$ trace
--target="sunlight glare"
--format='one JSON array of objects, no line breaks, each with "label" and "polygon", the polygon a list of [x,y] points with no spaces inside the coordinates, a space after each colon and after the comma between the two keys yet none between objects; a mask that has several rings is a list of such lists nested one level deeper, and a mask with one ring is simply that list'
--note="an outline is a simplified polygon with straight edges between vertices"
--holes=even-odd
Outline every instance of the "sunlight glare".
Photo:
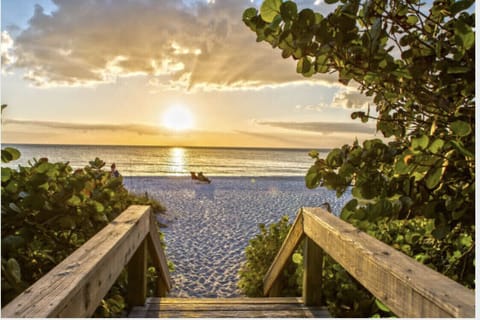
[{"label": "sunlight glare", "polygon": [[177,106],[173,106],[166,110],[162,117],[162,125],[171,130],[178,131],[184,131],[193,128],[194,122],[193,115],[189,109],[183,107]]}]

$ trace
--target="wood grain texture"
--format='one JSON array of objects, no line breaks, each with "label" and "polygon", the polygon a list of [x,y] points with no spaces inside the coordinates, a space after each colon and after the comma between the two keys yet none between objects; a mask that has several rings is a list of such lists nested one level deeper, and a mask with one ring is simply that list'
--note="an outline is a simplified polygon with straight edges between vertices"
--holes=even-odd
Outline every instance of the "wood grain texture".
[{"label": "wood grain texture", "polygon": [[322,283],[323,256],[323,251],[315,242],[308,238],[305,240],[304,255],[303,257],[304,261],[303,290],[302,296],[306,306],[318,306],[322,305],[322,291],[321,293]]},{"label": "wood grain texture", "polygon": [[150,231],[150,206],[131,206],[68,257],[2,309],[2,317],[90,317],[117,278],[124,267],[130,260],[137,249]]},{"label": "wood grain texture", "polygon": [[278,290],[274,290],[271,293],[272,288],[278,289],[280,285],[274,286],[276,282],[281,274],[286,264],[291,257],[292,254],[303,238],[304,237],[303,224],[303,217],[300,210],[295,220],[280,249],[271,266],[267,272],[263,280],[264,286],[264,295],[267,296],[269,295],[274,296],[278,295]]},{"label": "wood grain texture", "polygon": [[152,214],[150,217],[150,231],[147,237],[148,243],[148,247],[150,254],[151,259],[153,264],[156,269],[157,275],[157,295],[160,297],[164,297],[171,288],[172,286],[172,281],[170,276],[166,257],[163,249],[161,245],[160,239],[158,233],[157,223],[154,215]]},{"label": "wood grain texture", "polygon": [[128,270],[127,300],[127,305],[131,308],[135,306],[140,306],[145,304],[146,297],[147,291],[147,241],[143,240],[139,247],[138,247],[131,260],[129,261],[127,270]]},{"label": "wood grain texture", "polygon": [[201,298],[168,298],[162,299],[148,298],[145,307],[136,307],[130,312],[129,317],[146,317],[175,318],[182,317],[205,318],[234,317],[239,318],[248,318],[253,317],[257,318],[270,317],[292,318],[295,317],[330,317],[325,308],[313,308],[305,307],[302,303],[302,299],[298,298],[235,298],[219,299],[209,298],[205,299]]},{"label": "wood grain texture", "polygon": [[321,208],[303,208],[304,228],[306,235],[342,266],[374,295],[392,310],[399,317],[417,318],[428,317],[462,317],[471,318],[475,317],[475,291],[466,288],[454,281],[433,270],[361,231]]}]

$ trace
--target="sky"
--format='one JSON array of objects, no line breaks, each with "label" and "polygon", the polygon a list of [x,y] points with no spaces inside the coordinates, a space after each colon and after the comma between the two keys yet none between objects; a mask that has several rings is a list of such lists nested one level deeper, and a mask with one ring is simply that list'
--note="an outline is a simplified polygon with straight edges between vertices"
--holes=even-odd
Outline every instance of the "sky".
[{"label": "sky", "polygon": [[[338,83],[336,74],[318,75],[309,79],[297,74],[295,60],[282,58],[279,50],[272,49],[267,43],[257,43],[255,34],[244,25],[241,18],[244,10],[253,6],[259,8],[261,2],[246,0],[185,1],[167,0],[94,0],[84,1],[62,0],[1,0],[1,103],[9,105],[2,113],[1,143],[129,145],[311,148],[332,148],[378,136],[373,123],[364,124],[350,118],[351,112],[367,108],[370,100],[358,92],[354,84],[346,87]],[[324,14],[333,8],[320,0],[298,1],[299,7],[309,7]]]}]

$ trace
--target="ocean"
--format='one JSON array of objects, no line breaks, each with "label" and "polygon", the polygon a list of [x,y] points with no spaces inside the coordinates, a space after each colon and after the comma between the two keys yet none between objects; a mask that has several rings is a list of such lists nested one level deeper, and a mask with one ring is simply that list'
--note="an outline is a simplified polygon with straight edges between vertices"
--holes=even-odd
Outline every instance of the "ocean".
[{"label": "ocean", "polygon": [[[131,146],[103,146],[81,145],[19,145],[3,144],[2,148],[9,146],[17,148],[22,154],[20,159],[3,165],[14,168],[19,165],[26,166],[31,159],[46,157],[52,162],[69,162],[74,169],[84,167],[91,161],[98,157],[106,162],[106,169],[109,169],[111,163],[116,163],[117,168],[123,176],[189,176],[190,171],[201,172],[208,176],[237,176],[241,177],[250,176],[254,177],[267,176],[304,176],[309,168],[313,164],[313,160],[308,156],[310,149],[280,149],[258,148],[227,148],[181,147]],[[321,156],[326,156],[329,150],[325,149],[317,149]]]}]

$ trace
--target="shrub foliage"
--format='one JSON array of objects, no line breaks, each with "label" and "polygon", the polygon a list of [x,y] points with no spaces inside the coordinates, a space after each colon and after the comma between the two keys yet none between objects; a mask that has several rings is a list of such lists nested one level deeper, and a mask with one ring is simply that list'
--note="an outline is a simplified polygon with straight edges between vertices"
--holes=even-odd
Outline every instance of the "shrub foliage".
[{"label": "shrub foliage", "polygon": [[[30,161],[28,166],[20,166],[16,169],[1,167],[1,176],[2,280],[2,307],[44,275],[132,204],[149,204],[158,212],[165,211],[161,205],[145,196],[131,195],[124,187],[122,177],[112,177],[109,171],[103,169],[105,163],[97,158],[82,169],[73,170],[68,163],[52,163],[46,158]],[[114,287],[103,301],[96,314],[100,316],[112,316],[119,315],[125,305],[124,297],[126,286],[126,276],[122,274]],[[2,163],[20,158],[18,149],[5,148],[2,152]],[[154,270],[150,269],[151,281]]]},{"label": "shrub foliage", "polygon": [[[341,84],[357,83],[362,93],[372,97],[375,111],[356,111],[351,114],[352,119],[364,122],[375,120],[377,129],[386,139],[375,139],[335,148],[322,160],[314,150],[309,155],[315,160],[305,177],[307,188],[322,186],[336,191],[338,196],[349,190],[354,198],[343,207],[341,218],[470,288],[474,288],[475,224],[475,47],[473,0],[444,0],[426,4],[416,0],[356,0],[327,0],[338,5],[326,16],[307,8],[300,10],[295,2],[279,0],[265,0],[259,10],[251,8],[244,11],[243,21],[257,36],[257,41],[266,41],[281,52],[283,58],[292,58],[297,61],[297,72],[307,77],[320,73],[336,72]],[[332,294],[332,299],[341,299]],[[356,307],[351,303],[350,311]]]},{"label": "shrub foliage", "polygon": [[[267,272],[287,235],[291,226],[288,221],[288,216],[283,216],[279,222],[274,223],[267,227],[263,224],[259,224],[260,233],[249,241],[249,245],[245,249],[246,261],[240,269],[238,286],[245,295],[252,297],[263,296],[263,278]],[[297,266],[303,262],[297,259],[287,264],[281,276],[284,281],[281,281],[283,286],[281,290],[282,295],[287,296],[296,296],[301,295],[302,274],[302,269]],[[297,252],[295,257],[302,257]]]}]

